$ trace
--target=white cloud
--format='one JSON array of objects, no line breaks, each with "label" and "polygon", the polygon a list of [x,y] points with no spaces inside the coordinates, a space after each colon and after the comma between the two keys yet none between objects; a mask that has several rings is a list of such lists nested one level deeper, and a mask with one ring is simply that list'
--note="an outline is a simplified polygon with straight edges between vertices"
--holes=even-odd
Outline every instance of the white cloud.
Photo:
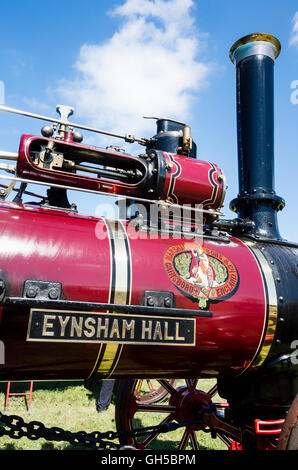
[{"label": "white cloud", "polygon": [[293,23],[293,24],[292,32],[290,40],[290,45],[294,45],[298,47],[298,11],[297,11],[294,16],[292,21]]},{"label": "white cloud", "polygon": [[66,79],[60,82],[58,91],[63,102],[74,106],[78,116],[91,126],[122,134],[131,133],[138,137],[150,136],[155,127],[152,122],[142,119],[142,116],[168,117],[184,121],[190,118],[193,103],[197,93],[206,85],[208,76],[213,67],[212,63],[206,63],[197,59],[204,46],[203,42],[207,35],[201,34],[193,21],[192,10],[195,3],[191,0],[126,0],[123,4],[115,8],[110,14],[121,18],[122,23],[118,31],[103,43],[91,45],[87,44],[82,45],[75,66],[76,78],[72,80]]},{"label": "white cloud", "polygon": [[53,109],[50,105],[49,105],[36,99],[37,98],[31,98],[31,99],[24,97],[23,100],[26,106],[27,106],[33,109],[37,112],[42,112],[40,111],[46,112],[50,112],[52,115]]}]

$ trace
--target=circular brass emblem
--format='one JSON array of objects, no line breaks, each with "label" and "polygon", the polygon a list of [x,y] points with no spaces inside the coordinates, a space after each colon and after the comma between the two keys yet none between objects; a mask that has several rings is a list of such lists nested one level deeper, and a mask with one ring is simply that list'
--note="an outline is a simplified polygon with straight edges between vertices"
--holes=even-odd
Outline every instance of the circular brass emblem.
[{"label": "circular brass emblem", "polygon": [[225,300],[234,294],[238,288],[239,280],[239,275],[236,267],[227,257],[216,251],[200,245],[190,244],[185,243],[171,246],[165,251],[163,261],[165,270],[172,283],[187,297],[196,302],[197,300],[199,309],[205,309],[210,301],[215,302]]}]

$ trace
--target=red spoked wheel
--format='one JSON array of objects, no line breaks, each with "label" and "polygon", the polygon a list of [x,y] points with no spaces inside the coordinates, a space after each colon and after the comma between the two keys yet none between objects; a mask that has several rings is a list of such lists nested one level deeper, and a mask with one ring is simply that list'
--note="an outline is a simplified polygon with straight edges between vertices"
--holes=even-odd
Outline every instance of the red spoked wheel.
[{"label": "red spoked wheel", "polygon": [[138,399],[138,380],[119,380],[116,402],[116,421],[117,431],[132,431],[137,428],[152,426],[167,423],[190,423],[170,433],[163,433],[158,430],[151,431],[148,435],[139,437],[127,437],[123,434],[120,438],[120,444],[132,446],[138,449],[176,449],[180,450],[218,449],[225,449],[240,448],[240,443],[235,443],[235,439],[224,430],[218,428],[212,432],[212,438],[216,438],[217,444],[212,440],[209,425],[192,424],[192,421],[196,420],[200,412],[205,409],[210,409],[211,404],[215,412],[220,414],[227,405],[223,403],[215,403],[211,400],[217,393],[217,385],[213,386],[205,392],[197,388],[198,384],[198,379],[189,379],[173,381],[166,379],[156,379],[161,399],[147,402]]}]

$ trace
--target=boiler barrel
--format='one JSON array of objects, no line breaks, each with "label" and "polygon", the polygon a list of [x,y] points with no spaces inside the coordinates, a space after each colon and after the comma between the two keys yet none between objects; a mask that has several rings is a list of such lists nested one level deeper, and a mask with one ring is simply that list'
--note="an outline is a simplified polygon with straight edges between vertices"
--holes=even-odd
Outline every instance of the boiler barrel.
[{"label": "boiler barrel", "polygon": [[[139,232],[126,221],[106,220],[53,210],[3,202],[0,209],[0,277],[2,281],[2,302],[0,326],[0,338],[5,347],[5,363],[0,366],[0,380],[45,380],[101,378],[152,377],[213,377],[225,372],[239,374],[251,367],[257,367],[266,359],[274,331],[276,316],[276,294],[268,263],[257,248],[236,238],[215,238],[194,239],[163,237],[155,233],[151,237]],[[116,304],[115,310],[105,304]],[[99,309],[97,303],[106,305]]]}]

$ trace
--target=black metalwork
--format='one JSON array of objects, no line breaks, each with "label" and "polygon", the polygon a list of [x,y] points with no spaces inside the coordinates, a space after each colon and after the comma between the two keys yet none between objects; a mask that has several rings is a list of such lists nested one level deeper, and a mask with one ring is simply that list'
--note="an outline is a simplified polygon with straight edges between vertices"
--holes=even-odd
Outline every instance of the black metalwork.
[{"label": "black metalwork", "polygon": [[[156,149],[175,154],[181,154],[183,136],[182,135],[185,124],[174,120],[161,118],[163,119],[157,119],[156,123],[157,125],[157,133],[150,140],[150,147],[147,149],[149,153],[151,148]],[[196,144],[192,141],[192,148],[187,152],[187,156],[193,158],[197,158],[197,149]]]},{"label": "black metalwork", "polygon": [[26,280],[24,284],[23,293],[24,298],[34,299],[39,300],[45,300],[49,299],[54,300],[61,298],[62,291],[62,287],[61,283],[55,282],[51,282],[35,280]]},{"label": "black metalwork", "polygon": [[165,307],[173,309],[175,300],[174,295],[172,292],[159,291],[147,290],[144,295],[144,305],[150,306],[153,307]]},{"label": "black metalwork", "polygon": [[[284,417],[294,399],[297,392],[298,379],[297,305],[298,299],[297,286],[298,268],[298,247],[267,240],[267,243],[257,243],[259,248],[270,266],[273,276],[277,299],[277,314],[276,327],[270,350],[263,364],[256,368],[252,368],[246,373],[236,377],[219,377],[218,382],[219,395],[229,401],[230,407],[228,413],[233,422],[240,424],[247,421],[248,417],[267,419],[279,419]],[[253,445],[252,441],[249,445]]]},{"label": "black metalwork", "polygon": [[168,316],[187,317],[191,316],[200,317],[212,317],[213,315],[212,311],[161,307],[156,307],[136,305],[127,305],[104,303],[81,302],[77,301],[56,300],[15,297],[6,297],[3,303],[5,307],[14,306],[37,308],[70,309],[73,310],[89,311],[96,310],[107,310],[111,312],[118,312],[126,314],[149,314],[153,316],[163,315]]},{"label": "black metalwork", "polygon": [[253,220],[236,218],[231,220],[227,219],[222,219],[216,220],[212,222],[212,226],[225,231],[233,233],[238,235],[248,233],[253,231],[255,227],[255,223]]},{"label": "black metalwork", "polygon": [[237,213],[239,217],[244,219],[249,218],[255,222],[254,234],[275,239],[281,239],[278,227],[277,218],[277,211],[281,210],[285,204],[284,200],[275,194],[274,185],[274,105],[273,101],[274,87],[274,62],[272,58],[264,54],[255,54],[244,58],[237,63],[237,112],[238,146],[239,193],[237,198],[231,201],[230,208]]}]

